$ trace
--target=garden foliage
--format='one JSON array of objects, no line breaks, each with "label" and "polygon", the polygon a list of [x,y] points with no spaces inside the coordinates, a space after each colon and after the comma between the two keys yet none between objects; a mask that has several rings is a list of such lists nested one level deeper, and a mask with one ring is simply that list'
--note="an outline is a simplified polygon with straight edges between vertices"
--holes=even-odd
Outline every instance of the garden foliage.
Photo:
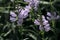
[{"label": "garden foliage", "polygon": [[0,0],[0,40],[59,40],[60,38],[60,0]]}]

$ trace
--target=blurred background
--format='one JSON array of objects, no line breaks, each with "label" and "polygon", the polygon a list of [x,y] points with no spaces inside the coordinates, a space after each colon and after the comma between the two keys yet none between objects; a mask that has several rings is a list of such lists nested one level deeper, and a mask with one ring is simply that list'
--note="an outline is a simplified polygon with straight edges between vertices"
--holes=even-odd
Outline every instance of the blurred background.
[{"label": "blurred background", "polygon": [[[25,6],[29,5],[29,2],[25,2],[27,1],[31,1],[29,0],[0,0],[0,40],[60,40],[60,0],[38,0],[39,1],[39,5],[37,4],[38,5],[37,10],[35,10],[33,5],[31,8],[32,9],[29,9],[29,10],[28,14],[29,12],[28,17],[27,15],[23,17],[27,17],[25,18],[22,19],[21,17],[21,20],[19,16],[22,14],[20,12],[24,13],[23,12],[25,11],[20,11],[25,9]],[[42,29],[41,31],[42,28],[41,28],[38,26],[42,25],[42,16],[43,14],[46,20],[47,20],[49,24],[51,29],[47,31],[46,32],[45,28],[43,28],[43,31]],[[41,21],[36,21],[36,23],[35,22],[34,23],[35,19],[39,19]],[[47,12],[51,13],[51,16],[49,16],[50,14],[47,15]],[[41,22],[39,23],[40,25],[37,25],[38,23],[37,22]],[[44,27],[44,23],[46,26],[48,24],[45,24],[44,22],[43,27]],[[14,18],[10,19],[10,16]],[[36,0],[35,4],[37,2],[38,1]],[[46,18],[48,17],[51,19]],[[57,14],[52,14],[55,13]],[[22,21],[19,21],[20,20]]]}]

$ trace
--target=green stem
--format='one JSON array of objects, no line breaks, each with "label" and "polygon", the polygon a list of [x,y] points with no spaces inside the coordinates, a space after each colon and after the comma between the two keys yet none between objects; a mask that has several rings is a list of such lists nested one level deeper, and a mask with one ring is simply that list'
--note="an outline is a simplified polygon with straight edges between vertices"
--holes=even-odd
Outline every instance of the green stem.
[{"label": "green stem", "polygon": [[19,1],[15,1],[15,3],[17,3],[28,4],[27,2]]},{"label": "green stem", "polygon": [[42,34],[42,40],[45,40],[44,35],[44,31]]},{"label": "green stem", "polygon": [[[53,0],[50,0],[50,7],[51,5],[50,9],[51,7],[51,12],[54,12],[54,10],[53,6],[51,2]],[[55,19],[53,19],[51,21],[53,29],[55,26]]]},{"label": "green stem", "polygon": [[[39,4],[38,14],[39,14],[40,25],[43,27],[42,21],[42,17],[41,8]],[[44,40],[44,30],[40,30],[40,32],[39,32],[42,36],[42,40]]]}]

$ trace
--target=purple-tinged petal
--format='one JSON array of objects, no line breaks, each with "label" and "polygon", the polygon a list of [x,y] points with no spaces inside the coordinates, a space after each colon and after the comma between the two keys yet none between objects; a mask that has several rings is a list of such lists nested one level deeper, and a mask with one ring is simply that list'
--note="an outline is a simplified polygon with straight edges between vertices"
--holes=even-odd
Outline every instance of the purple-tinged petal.
[{"label": "purple-tinged petal", "polygon": [[56,19],[60,19],[60,16],[58,14],[56,18]]},{"label": "purple-tinged petal", "polygon": [[46,16],[42,15],[42,19],[45,19],[45,17]]},{"label": "purple-tinged petal", "polygon": [[50,12],[47,12],[47,15],[51,17],[52,16]]},{"label": "purple-tinged petal", "polygon": [[47,17],[48,20],[51,20],[51,18]]},{"label": "purple-tinged petal", "polygon": [[10,11],[10,15],[13,17],[14,17],[18,16],[14,13],[16,12]]},{"label": "purple-tinged petal", "polygon": [[39,29],[40,30],[44,30],[44,29],[40,24]]},{"label": "purple-tinged petal", "polygon": [[45,30],[47,33],[50,29],[51,30],[50,26],[46,26]]},{"label": "purple-tinged petal", "polygon": [[43,25],[47,25],[48,23],[48,21],[46,19],[43,23]]},{"label": "purple-tinged petal", "polygon": [[18,19],[17,23],[18,25],[22,25],[23,21],[23,19]]},{"label": "purple-tinged petal", "polygon": [[34,23],[36,25],[40,25],[40,22],[37,20],[35,20]]},{"label": "purple-tinged petal", "polygon": [[10,20],[11,22],[15,22],[16,20],[17,19],[10,16]]},{"label": "purple-tinged petal", "polygon": [[21,10],[21,11],[18,16],[20,18],[26,18],[28,15],[28,11],[24,10]]}]

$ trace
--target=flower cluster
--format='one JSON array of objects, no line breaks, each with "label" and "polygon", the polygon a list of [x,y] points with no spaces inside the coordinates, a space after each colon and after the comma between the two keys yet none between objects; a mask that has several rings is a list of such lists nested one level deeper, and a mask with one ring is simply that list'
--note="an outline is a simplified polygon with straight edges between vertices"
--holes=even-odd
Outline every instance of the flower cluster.
[{"label": "flower cluster", "polygon": [[52,19],[56,20],[60,18],[59,14],[58,16],[56,12],[52,12],[54,13],[47,12],[47,17],[45,17],[49,20],[53,20]]},{"label": "flower cluster", "polygon": [[[15,22],[16,21],[16,17],[18,17],[17,23],[18,25],[22,25],[24,19],[27,18],[30,11],[31,8],[32,10],[32,6],[36,11],[37,9],[38,4],[39,6],[39,0],[25,0],[23,1],[30,3],[23,8],[25,9],[21,8],[20,9],[20,5],[18,11],[18,16],[14,13],[16,12],[10,11],[10,16],[11,14],[10,18],[11,22]],[[35,25],[39,25],[39,29],[42,30],[48,31],[52,29],[51,28],[49,22],[50,20],[54,19],[58,19],[59,17],[60,16],[56,14],[56,12],[51,13],[49,12],[48,11],[46,15],[48,16],[46,16],[42,15],[42,20],[43,24],[42,22],[43,26],[42,27],[41,23],[39,19],[36,19],[34,22]],[[46,20],[46,18],[47,18],[47,19]]]},{"label": "flower cluster", "polygon": [[41,30],[45,30],[47,33],[50,29],[51,31],[51,28],[49,22],[49,21],[54,20],[56,20],[60,18],[59,14],[58,16],[56,12],[50,13],[52,12],[47,12],[46,16],[42,15],[42,20],[43,24],[42,22],[43,26],[42,27],[41,23],[39,19],[36,19],[34,22],[35,25],[39,25],[39,29]]},{"label": "flower cluster", "polygon": [[30,12],[31,7],[30,6],[31,5],[25,6],[23,10],[22,8],[18,16],[18,22],[17,20],[18,25],[19,25],[23,23],[23,19],[27,17],[29,12]]},{"label": "flower cluster", "polygon": [[42,22],[43,26],[42,27],[41,23],[39,19],[36,19],[34,22],[35,25],[39,25],[39,29],[41,30],[45,30],[47,33],[50,29],[51,30],[50,24],[49,24],[48,20],[46,20],[44,15],[42,15],[42,20],[43,24]]},{"label": "flower cluster", "polygon": [[29,5],[32,7],[34,7],[34,11],[35,9],[36,11],[39,4],[39,0],[24,0],[25,2],[29,2]]},{"label": "flower cluster", "polygon": [[[18,23],[18,25],[19,25],[23,23],[23,19],[27,17],[29,12],[30,12],[30,9],[32,9],[32,7],[37,8],[38,5],[38,0],[24,0],[25,2],[29,2],[29,4],[25,6],[24,9],[21,9],[21,11],[19,11],[20,12],[18,16],[18,22],[17,23]],[[19,10],[20,10],[20,9]]]}]

